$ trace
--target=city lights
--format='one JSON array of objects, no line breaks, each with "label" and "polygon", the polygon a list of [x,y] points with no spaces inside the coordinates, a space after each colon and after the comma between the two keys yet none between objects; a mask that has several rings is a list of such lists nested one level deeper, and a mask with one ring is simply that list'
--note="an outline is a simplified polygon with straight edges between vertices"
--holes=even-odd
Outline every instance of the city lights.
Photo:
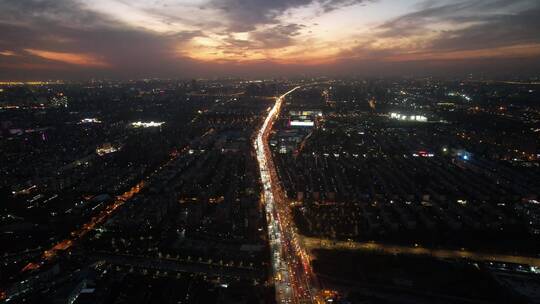
[{"label": "city lights", "polygon": [[424,303],[456,301],[476,303],[534,303],[540,266],[539,249],[534,246],[540,239],[540,156],[536,139],[540,133],[537,78],[531,77],[517,81],[468,76],[436,77],[312,77],[243,79],[232,77],[72,81],[54,84],[1,86],[0,95],[0,148],[3,158],[0,175],[1,230],[4,235],[0,282],[0,301],[39,303],[45,298],[53,303],[136,303],[232,302],[293,304],[354,303],[359,302]]},{"label": "city lights", "polygon": [[148,122],[136,121],[138,122],[132,122],[131,125],[135,128],[148,128],[161,127],[166,122],[156,122],[152,121]]},{"label": "city lights", "polygon": [[102,122],[99,119],[95,118],[83,118],[85,119],[81,119],[80,123],[83,124],[100,123]]},{"label": "city lights", "polygon": [[396,120],[407,121],[426,122],[428,121],[427,117],[420,115],[406,115],[398,113],[392,112],[389,117]]}]

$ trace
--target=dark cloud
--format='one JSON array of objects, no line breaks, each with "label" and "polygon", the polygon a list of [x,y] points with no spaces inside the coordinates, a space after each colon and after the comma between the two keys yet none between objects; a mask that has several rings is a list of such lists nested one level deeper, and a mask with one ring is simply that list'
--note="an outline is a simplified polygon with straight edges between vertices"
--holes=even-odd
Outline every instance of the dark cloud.
[{"label": "dark cloud", "polygon": [[444,5],[436,6],[434,5],[434,1],[430,1],[423,9],[401,16],[393,20],[387,22],[378,27],[381,31],[378,35],[386,37],[400,37],[425,33],[426,29],[435,22],[450,19],[454,17],[459,16],[465,11],[472,11],[478,4],[474,1],[462,1]]},{"label": "dark cloud", "polygon": [[[203,63],[181,56],[183,47],[196,37],[204,37],[206,32],[228,37],[216,49],[216,55],[225,54],[235,58],[245,56],[249,51],[259,53],[298,44],[298,36],[304,25],[283,22],[283,17],[290,9],[314,5],[322,14],[353,5],[370,3],[375,0],[212,0],[201,9],[219,10],[223,16],[214,20],[199,20],[176,15],[174,10],[157,9],[151,12],[166,24],[189,22],[189,25],[200,30],[176,32],[169,34],[158,33],[123,23],[109,16],[89,10],[74,0],[0,0],[0,79],[70,78],[103,77],[188,77],[237,74],[242,75],[270,75],[306,72],[319,73],[389,73],[409,71],[445,71],[463,69],[488,70],[495,67],[529,69],[538,68],[538,58],[498,60],[496,65],[485,60],[463,60],[454,65],[441,61],[396,63],[384,62],[384,58],[401,55],[399,47],[374,48],[380,38],[404,38],[436,32],[436,38],[413,50],[423,54],[486,49],[540,43],[540,0],[432,0],[423,2],[416,11],[390,21],[377,28],[377,36],[361,39],[362,45],[353,41],[340,41],[344,49],[334,63],[313,66],[291,65],[277,65],[267,60],[238,64],[231,61],[224,63]],[[38,56],[28,49],[62,53],[79,54],[98,59],[109,65],[81,66]],[[248,32],[246,40],[238,39],[237,32]],[[450,24],[447,30],[434,24]]]},{"label": "dark cloud", "polygon": [[0,19],[3,23],[45,25],[53,24],[59,26],[73,28],[84,28],[111,25],[115,23],[112,20],[93,12],[83,9],[79,3],[75,1],[65,0],[19,0],[15,1],[2,1],[0,4]]},{"label": "dark cloud", "polygon": [[300,34],[300,30],[305,26],[297,24],[287,24],[285,25],[276,25],[260,30],[254,31],[249,33],[248,39],[236,39],[233,35],[229,35],[224,41],[225,44],[219,48],[223,54],[230,55],[237,57],[247,58],[247,52],[258,51],[262,52],[268,50],[286,47],[295,44],[294,37]]},{"label": "dark cloud", "polygon": [[443,32],[440,37],[432,42],[431,48],[437,50],[470,50],[519,45],[540,43],[540,37],[539,33],[540,27],[540,8],[537,9],[524,11],[516,14],[500,14],[493,16],[483,18],[479,23],[463,29]]},{"label": "dark cloud", "polygon": [[[470,0],[466,1],[453,1],[447,4],[437,5],[441,1],[428,1],[421,10],[402,16],[386,23],[379,27],[381,37],[404,37],[416,35],[422,35],[435,31],[439,36],[428,46],[434,50],[467,50],[509,46],[531,43],[540,43],[540,2],[536,0]],[[463,26],[459,29],[449,30],[438,30],[433,26],[439,23],[444,23]]]},{"label": "dark cloud", "polygon": [[[102,14],[87,9],[78,2],[71,0],[21,0],[0,3],[0,30],[3,34],[0,38],[0,50],[14,51],[18,56],[0,56],[0,64],[3,68],[1,76],[6,77],[18,65],[23,72],[29,73],[33,70],[54,70],[54,75],[60,70],[87,71],[97,73],[120,73],[125,75],[142,74],[181,74],[202,66],[187,58],[182,58],[174,52],[180,51],[183,44],[195,37],[206,36],[202,31],[189,31],[173,34],[160,34],[129,26]],[[201,20],[204,29],[210,23],[216,26],[226,21],[235,31],[250,30],[249,40],[235,39],[231,36],[223,42],[227,44],[217,48],[224,54],[241,55],[247,50],[259,50],[277,48],[290,45],[302,26],[297,24],[279,24],[275,19],[289,8],[307,5],[317,0],[279,0],[275,1],[247,0],[216,0],[209,5],[225,12],[225,20]],[[24,50],[32,49],[79,54],[95,54],[104,61],[111,64],[111,68],[98,71],[94,68],[70,66],[64,63],[53,62],[49,59],[39,58]],[[163,21],[174,22],[182,18],[169,15],[167,11],[157,10]],[[352,1],[337,0],[334,5],[350,5]],[[255,30],[254,25],[267,25],[263,29]],[[329,7],[331,1],[324,1],[324,6]]]},{"label": "dark cloud", "polygon": [[236,32],[244,32],[254,30],[256,25],[265,24],[276,24],[277,22],[276,18],[282,14],[285,11],[291,8],[303,6],[310,4],[313,0],[229,0],[213,0],[210,4],[211,7],[221,10],[225,15],[229,23],[229,30]]},{"label": "dark cloud", "polygon": [[[333,67],[345,71],[355,66],[365,70],[374,70],[374,63],[380,68],[377,72],[382,74],[394,72],[398,74],[408,70],[416,73],[437,74],[479,71],[492,74],[502,74],[506,72],[532,74],[540,65],[539,51],[540,45],[540,1],[532,0],[466,0],[455,1],[431,0],[422,3],[415,12],[401,16],[378,27],[376,34],[371,39],[349,44],[355,46],[344,49],[338,57],[342,58]],[[407,45],[400,47],[381,47],[380,39],[401,39],[409,39]],[[435,34],[435,38],[415,41],[415,37],[427,37]]]},{"label": "dark cloud", "polygon": [[124,75],[167,74],[175,73],[195,64],[189,59],[180,57],[176,52],[180,46],[195,37],[205,35],[199,31],[187,31],[171,34],[161,34],[131,27],[100,14],[86,10],[75,2],[68,0],[22,0],[18,1],[1,2],[0,7],[0,50],[10,50],[18,56],[0,56],[0,77],[9,77],[18,64],[19,70],[16,74],[31,73],[33,69],[44,70],[54,65],[51,60],[34,56],[25,50],[30,49],[77,54],[89,54],[97,57],[111,65],[106,69],[102,67],[99,72],[94,68],[72,66],[56,62],[53,74],[57,75],[59,70],[69,70],[100,74],[112,72],[120,73]]},{"label": "dark cloud", "polygon": [[270,28],[258,31],[252,32],[249,37],[257,43],[259,48],[268,49],[280,48],[288,46],[293,44],[293,38],[299,35],[300,31],[304,26],[297,24],[289,24],[285,25],[280,25],[274,26]]},{"label": "dark cloud", "polygon": [[324,1],[319,1],[319,3],[324,13],[327,13],[341,8],[358,4],[367,4],[367,2],[375,2],[379,0],[326,0],[322,0]]},{"label": "dark cloud", "polygon": [[325,12],[352,5],[367,2],[366,0],[212,0],[209,6],[222,11],[228,20],[229,30],[236,32],[240,32],[253,31],[257,25],[270,25],[279,23],[277,18],[283,15],[287,10],[305,6],[312,4],[319,4]]}]

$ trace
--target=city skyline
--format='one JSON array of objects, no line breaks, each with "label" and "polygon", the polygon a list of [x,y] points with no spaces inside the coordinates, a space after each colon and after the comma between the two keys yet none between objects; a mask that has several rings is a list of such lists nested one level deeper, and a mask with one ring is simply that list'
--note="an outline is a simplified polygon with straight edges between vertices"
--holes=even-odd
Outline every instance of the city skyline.
[{"label": "city skyline", "polygon": [[0,3],[0,80],[84,79],[92,77],[131,78],[147,77],[288,76],[330,74],[379,76],[420,74],[443,75],[474,73],[530,75],[538,70],[540,59],[540,37],[537,33],[540,23],[540,2],[529,0],[479,0],[471,1],[419,0],[395,1],[344,0],[244,1],[205,0],[201,1],[144,1],[33,0]]}]

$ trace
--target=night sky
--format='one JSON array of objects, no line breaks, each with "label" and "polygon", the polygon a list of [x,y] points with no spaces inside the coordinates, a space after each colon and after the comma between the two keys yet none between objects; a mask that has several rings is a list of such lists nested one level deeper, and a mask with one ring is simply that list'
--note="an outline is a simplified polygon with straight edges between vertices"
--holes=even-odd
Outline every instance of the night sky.
[{"label": "night sky", "polygon": [[540,70],[540,0],[254,0],[0,0],[0,80],[82,79],[92,77],[132,78],[145,77],[293,76],[323,74],[349,74],[370,76],[424,74],[442,75],[457,73],[526,74]]}]

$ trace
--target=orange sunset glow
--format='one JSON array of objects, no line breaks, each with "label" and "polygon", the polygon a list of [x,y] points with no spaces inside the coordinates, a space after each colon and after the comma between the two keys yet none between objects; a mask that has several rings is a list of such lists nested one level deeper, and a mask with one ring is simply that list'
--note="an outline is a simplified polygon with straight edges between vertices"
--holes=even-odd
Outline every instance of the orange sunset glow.
[{"label": "orange sunset glow", "polygon": [[254,67],[261,72],[282,73],[293,70],[299,72],[313,70],[346,73],[375,70],[380,73],[391,72],[396,68],[375,68],[376,63],[396,63],[398,68],[406,64],[415,72],[435,61],[467,61],[466,66],[482,68],[479,60],[521,61],[525,67],[538,60],[540,53],[540,42],[537,34],[540,4],[531,0],[503,1],[479,0],[474,1],[426,0],[295,0],[291,1],[243,0],[163,0],[159,1],[137,0],[132,1],[110,0],[61,0],[57,1],[40,1],[40,6],[32,5],[33,1],[0,3],[2,18],[0,25],[4,37],[0,42],[0,66],[5,67],[2,78],[10,78],[10,74],[29,78],[31,67],[51,66],[51,71],[62,71],[71,75],[95,73],[107,75],[143,74],[180,76],[187,72],[204,75],[229,72],[244,73]]},{"label": "orange sunset glow", "polygon": [[57,52],[48,51],[32,49],[25,49],[25,51],[32,55],[46,59],[70,64],[84,66],[89,66],[106,67],[109,65],[92,55],[71,53]]}]

